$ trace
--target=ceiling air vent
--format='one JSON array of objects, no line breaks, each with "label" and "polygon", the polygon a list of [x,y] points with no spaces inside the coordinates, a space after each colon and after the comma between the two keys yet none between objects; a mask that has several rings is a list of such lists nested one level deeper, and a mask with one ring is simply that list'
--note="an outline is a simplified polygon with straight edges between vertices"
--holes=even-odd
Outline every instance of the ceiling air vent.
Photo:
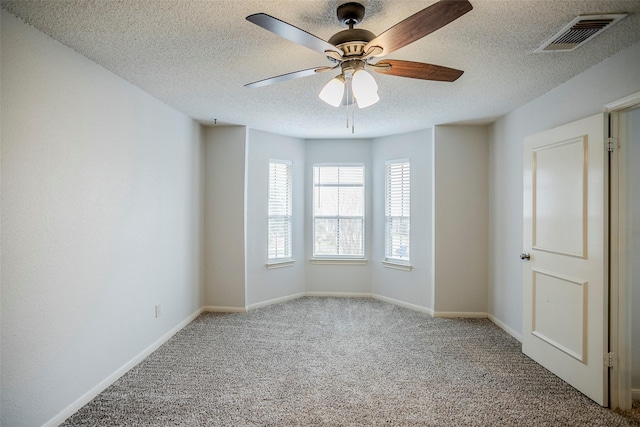
[{"label": "ceiling air vent", "polygon": [[584,15],[578,16],[566,25],[557,33],[541,46],[533,52],[544,52],[561,52],[572,51],[628,15],[624,13],[622,14]]}]

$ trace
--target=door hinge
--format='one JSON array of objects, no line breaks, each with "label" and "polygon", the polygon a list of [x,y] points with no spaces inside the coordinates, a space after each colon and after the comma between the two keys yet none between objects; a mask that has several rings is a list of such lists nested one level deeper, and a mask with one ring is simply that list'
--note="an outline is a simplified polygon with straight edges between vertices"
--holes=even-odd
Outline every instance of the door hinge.
[{"label": "door hinge", "polygon": [[616,360],[615,354],[611,352],[608,353],[604,355],[604,365],[607,367],[614,367]]},{"label": "door hinge", "polygon": [[608,152],[613,152],[617,147],[617,138],[613,137],[607,137],[605,141],[605,147]]}]

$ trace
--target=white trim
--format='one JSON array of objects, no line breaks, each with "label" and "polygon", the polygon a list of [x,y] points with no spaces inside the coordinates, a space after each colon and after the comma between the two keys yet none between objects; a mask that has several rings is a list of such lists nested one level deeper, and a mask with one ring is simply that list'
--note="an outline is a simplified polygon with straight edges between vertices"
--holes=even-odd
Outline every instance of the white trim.
[{"label": "white trim", "polygon": [[378,300],[389,303],[409,309],[420,312],[426,313],[433,317],[433,310],[429,308],[420,306],[406,302],[398,300],[384,296],[376,294],[372,294],[372,298]]},{"label": "white trim", "polygon": [[306,295],[303,293],[300,293],[273,299],[252,304],[247,306],[247,311],[279,303],[300,298]]},{"label": "white trim", "polygon": [[295,262],[295,260],[291,259],[286,259],[288,260],[276,261],[271,261],[266,263],[266,268],[269,269],[274,269],[278,268],[291,267]]},{"label": "white trim", "polygon": [[316,297],[334,297],[357,298],[371,298],[373,294],[367,293],[358,293],[336,292],[305,292],[303,296]]},{"label": "white trim", "polygon": [[278,163],[282,164],[291,165],[292,167],[293,163],[292,160],[287,160],[271,158],[269,159],[269,163]]},{"label": "white trim", "polygon": [[385,160],[385,166],[391,164],[397,163],[410,162],[410,158],[400,158],[396,159],[391,159]]},{"label": "white trim", "polygon": [[614,111],[618,111],[623,110],[630,107],[636,106],[640,104],[640,91],[609,103],[604,106],[604,111],[605,113]]},{"label": "white trim", "polygon": [[[609,197],[611,201],[610,224],[611,233],[608,237],[610,244],[610,265],[609,292],[611,296],[610,305],[609,336],[611,343],[608,351],[615,353],[618,361],[609,372],[610,389],[609,402],[611,408],[630,409],[631,402],[634,398],[638,398],[637,390],[632,389],[631,370],[632,357],[631,352],[631,335],[632,321],[631,298],[631,285],[625,276],[624,265],[631,261],[619,247],[624,246],[629,231],[625,228],[625,208],[620,209],[624,204],[624,186],[629,184],[621,178],[624,171],[624,163],[620,161],[620,157],[625,151],[624,140],[620,137],[619,144],[620,149],[614,149],[610,166],[610,188]],[[640,106],[640,91],[606,104],[603,109],[605,113],[605,124],[610,132],[608,136],[619,137],[618,120],[621,113],[630,108]]]},{"label": "white trim", "polygon": [[99,383],[77,399],[50,420],[43,424],[43,427],[55,427],[59,425],[81,408],[87,404],[103,391],[165,343],[174,335],[191,322],[199,315],[203,312],[202,308],[197,310],[142,351]]},{"label": "white trim", "polygon": [[311,264],[324,265],[338,264],[345,265],[365,265],[368,263],[368,259],[352,258],[311,258],[310,261]]},{"label": "white trim", "polygon": [[233,313],[242,313],[247,311],[248,310],[244,307],[238,307],[218,306],[204,306],[202,309],[203,312],[210,312]]},{"label": "white trim", "polygon": [[485,312],[434,312],[433,316],[437,318],[488,318],[488,314]]},{"label": "white trim", "polygon": [[383,260],[382,263],[383,267],[410,272],[412,270],[412,266],[411,265],[393,261],[387,260]]},{"label": "white trim", "polygon": [[520,342],[522,342],[522,337],[521,333],[516,332],[516,331],[494,316],[490,314],[487,315],[487,316],[489,320],[495,324]]}]

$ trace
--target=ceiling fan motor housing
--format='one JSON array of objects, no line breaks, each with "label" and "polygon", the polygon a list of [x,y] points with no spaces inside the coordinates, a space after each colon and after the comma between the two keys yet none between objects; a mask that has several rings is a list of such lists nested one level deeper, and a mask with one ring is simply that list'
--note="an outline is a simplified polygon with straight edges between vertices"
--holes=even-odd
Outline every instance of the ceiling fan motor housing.
[{"label": "ceiling fan motor housing", "polygon": [[363,48],[367,43],[375,38],[375,35],[369,31],[364,29],[347,29],[349,30],[344,30],[337,33],[330,38],[328,42],[333,45],[339,48],[344,52],[344,56],[358,56],[363,54]]},{"label": "ceiling fan motor housing", "polygon": [[349,26],[351,29],[353,25],[356,25],[362,21],[365,15],[365,8],[362,4],[354,2],[351,2],[340,5],[337,9],[337,16],[340,22],[345,25]]}]

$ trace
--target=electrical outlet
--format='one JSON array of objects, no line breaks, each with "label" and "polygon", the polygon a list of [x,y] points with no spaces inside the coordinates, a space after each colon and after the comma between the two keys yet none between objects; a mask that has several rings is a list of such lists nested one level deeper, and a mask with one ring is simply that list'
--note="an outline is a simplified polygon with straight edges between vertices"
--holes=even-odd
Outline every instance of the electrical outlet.
[{"label": "electrical outlet", "polygon": [[155,307],[155,316],[156,318],[160,317],[161,313],[161,306],[160,304],[156,304]]}]

